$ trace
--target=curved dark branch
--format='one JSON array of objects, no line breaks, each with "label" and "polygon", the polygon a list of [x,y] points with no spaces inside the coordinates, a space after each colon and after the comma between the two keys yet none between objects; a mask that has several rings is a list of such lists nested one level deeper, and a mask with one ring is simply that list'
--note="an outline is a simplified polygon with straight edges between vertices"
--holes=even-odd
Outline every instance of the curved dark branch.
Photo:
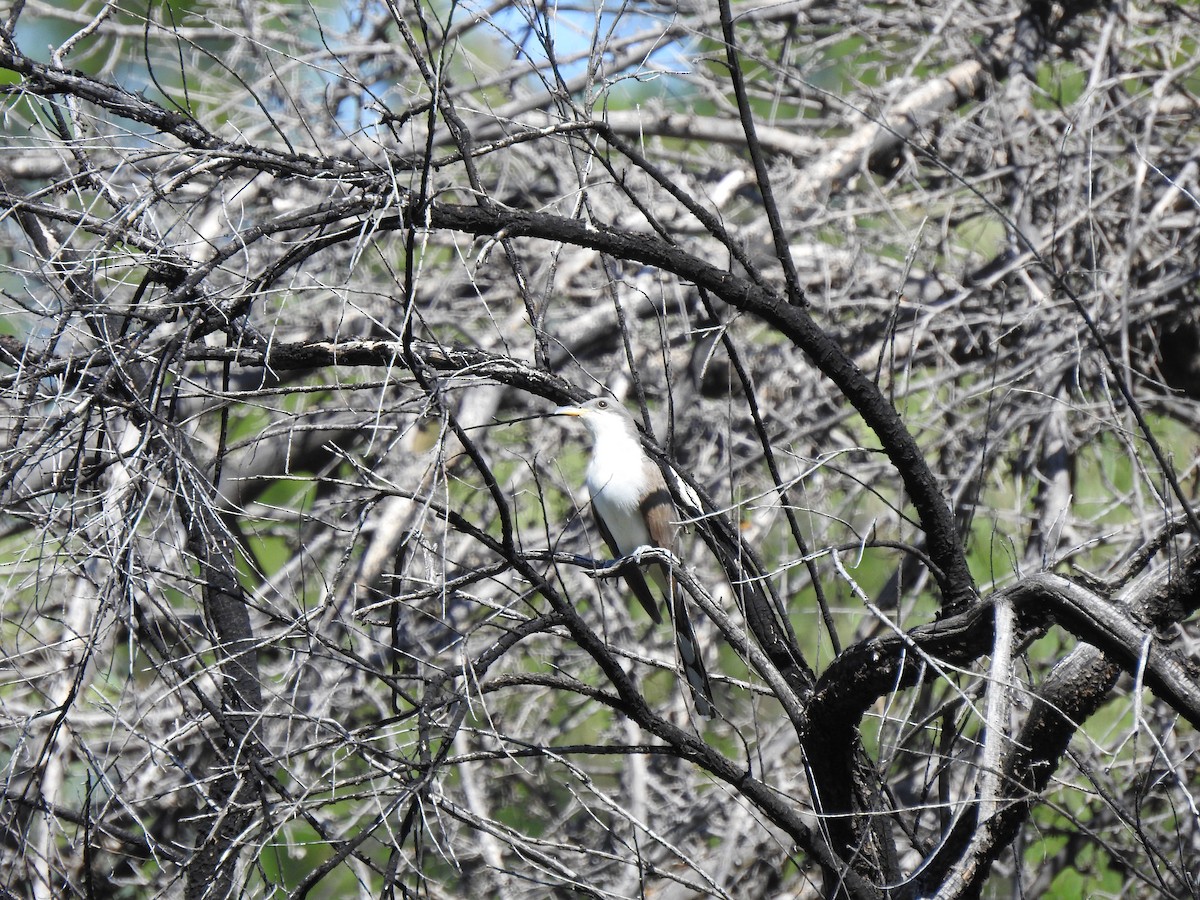
[{"label": "curved dark branch", "polygon": [[[1111,601],[1062,576],[1044,572],[1025,578],[963,613],[901,633],[862,642],[848,649],[821,675],[809,709],[809,730],[803,742],[813,784],[827,814],[851,815],[852,750],[863,715],[878,698],[938,677],[944,668],[967,666],[993,650],[995,604],[1002,598],[1012,604],[1016,615],[1016,640],[1022,643],[1038,636],[1055,623],[1095,648],[1079,665],[1080,677],[1043,688],[1047,698],[1031,714],[1016,745],[1025,749],[1010,761],[1010,782],[1036,794],[1056,768],[1071,733],[1105,700],[1121,670],[1139,678],[1194,726],[1200,728],[1200,683],[1195,664],[1182,660],[1139,620],[1157,629],[1179,621],[1200,607],[1200,551],[1197,547],[1176,564],[1165,566],[1130,585],[1118,601]],[[974,833],[974,823],[960,823],[964,842]],[[1019,820],[1005,826],[1015,835]],[[954,854],[945,846],[938,854]]]},{"label": "curved dark branch", "polygon": [[[921,449],[892,406],[875,385],[808,314],[771,291],[706,262],[658,238],[609,228],[598,229],[585,222],[541,213],[434,203],[427,211],[430,226],[481,235],[523,236],[571,243],[669,271],[702,287],[729,305],[769,322],[802,349],[820,370],[835,383],[876,434],[903,481],[927,535],[929,553],[944,574],[939,581],[944,609],[952,613],[962,608],[977,595],[966,561],[956,523]],[[407,212],[380,220],[380,229],[400,229],[420,224]]]}]

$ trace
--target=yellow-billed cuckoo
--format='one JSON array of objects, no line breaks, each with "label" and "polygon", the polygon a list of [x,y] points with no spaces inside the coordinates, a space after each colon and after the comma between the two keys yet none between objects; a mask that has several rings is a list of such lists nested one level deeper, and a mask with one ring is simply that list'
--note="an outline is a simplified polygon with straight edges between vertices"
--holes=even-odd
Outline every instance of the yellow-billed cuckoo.
[{"label": "yellow-billed cuckoo", "polygon": [[[661,470],[642,448],[633,416],[620,404],[607,398],[596,398],[578,406],[560,406],[554,414],[576,417],[587,427],[593,443],[586,479],[595,521],[611,553],[616,557],[628,556],[643,547],[657,547],[676,552],[677,514]],[[698,715],[710,719],[714,714],[709,681],[680,586],[661,563],[652,563],[641,569],[632,566],[623,573],[633,592],[655,623],[663,622],[659,604],[642,572],[648,575],[666,599],[674,624],[677,648]]]}]

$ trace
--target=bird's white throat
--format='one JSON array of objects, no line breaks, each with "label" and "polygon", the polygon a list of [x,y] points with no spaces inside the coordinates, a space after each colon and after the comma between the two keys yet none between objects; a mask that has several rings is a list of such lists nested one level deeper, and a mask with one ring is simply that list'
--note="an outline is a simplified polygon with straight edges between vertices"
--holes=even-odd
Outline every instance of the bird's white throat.
[{"label": "bird's white throat", "polygon": [[586,483],[592,499],[603,509],[619,510],[623,512],[635,510],[646,492],[647,482],[645,467],[647,459],[638,440],[621,428],[606,428],[594,435],[593,449],[586,477]]}]

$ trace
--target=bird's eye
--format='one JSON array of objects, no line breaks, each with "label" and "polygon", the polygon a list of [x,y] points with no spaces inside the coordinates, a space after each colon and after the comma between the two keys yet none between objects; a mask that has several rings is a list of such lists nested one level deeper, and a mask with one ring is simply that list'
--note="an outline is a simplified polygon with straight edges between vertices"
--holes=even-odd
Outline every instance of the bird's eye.
[{"label": "bird's eye", "polygon": [[607,409],[609,405],[608,401],[603,399],[599,399],[596,406],[600,409]]}]

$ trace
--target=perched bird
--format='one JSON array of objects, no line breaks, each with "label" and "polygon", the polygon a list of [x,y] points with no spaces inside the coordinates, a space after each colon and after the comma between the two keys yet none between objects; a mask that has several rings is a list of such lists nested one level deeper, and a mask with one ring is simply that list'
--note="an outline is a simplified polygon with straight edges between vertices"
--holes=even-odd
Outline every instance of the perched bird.
[{"label": "perched bird", "polygon": [[[557,407],[554,414],[578,418],[588,428],[593,446],[586,479],[596,525],[614,557],[628,556],[643,547],[657,547],[676,552],[677,514],[661,470],[642,448],[633,416],[618,402],[601,396],[578,406]],[[663,621],[659,603],[647,581],[646,575],[668,602],[668,608],[674,623],[677,648],[698,715],[709,719],[714,715],[709,680],[680,587],[662,563],[651,563],[642,568],[628,567],[623,575],[639,601],[656,624]]]}]

